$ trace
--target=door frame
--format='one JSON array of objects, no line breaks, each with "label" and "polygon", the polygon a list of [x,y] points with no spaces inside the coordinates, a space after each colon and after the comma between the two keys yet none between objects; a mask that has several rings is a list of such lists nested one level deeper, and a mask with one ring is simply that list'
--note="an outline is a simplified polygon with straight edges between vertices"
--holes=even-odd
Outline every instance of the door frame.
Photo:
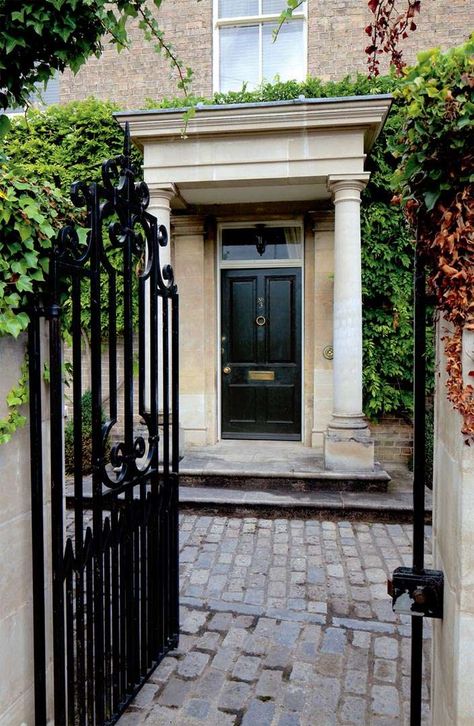
[{"label": "door frame", "polygon": [[[305,351],[306,347],[304,334],[305,324],[305,270],[304,266],[305,254],[305,229],[303,216],[283,217],[269,220],[259,219],[219,222],[217,223],[216,266],[217,271],[216,300],[217,321],[216,332],[216,361],[217,383],[216,410],[217,422],[217,440],[222,442],[222,360],[221,349],[222,321],[221,298],[222,290],[221,277],[221,270],[226,269],[244,270],[259,269],[266,269],[297,268],[301,269],[301,323],[299,332],[301,343],[301,408],[300,412],[301,420],[301,437],[297,444],[305,441]],[[232,228],[253,228],[256,224],[263,224],[267,227],[291,226],[300,229],[302,245],[301,258],[292,260],[250,260],[222,261],[222,230]],[[259,439],[264,442],[267,439]],[[228,441],[233,439],[224,439]]]}]

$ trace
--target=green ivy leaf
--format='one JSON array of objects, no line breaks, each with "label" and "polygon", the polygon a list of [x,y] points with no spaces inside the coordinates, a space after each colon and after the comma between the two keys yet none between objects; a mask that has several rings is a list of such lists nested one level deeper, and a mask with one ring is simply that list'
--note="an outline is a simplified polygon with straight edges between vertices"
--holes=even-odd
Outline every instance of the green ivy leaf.
[{"label": "green ivy leaf", "polygon": [[11,124],[10,120],[6,114],[0,114],[0,141],[6,135],[9,130],[11,126]]},{"label": "green ivy leaf", "polygon": [[429,191],[423,193],[424,202],[428,211],[431,211],[440,197],[441,193],[440,189],[437,190]]}]

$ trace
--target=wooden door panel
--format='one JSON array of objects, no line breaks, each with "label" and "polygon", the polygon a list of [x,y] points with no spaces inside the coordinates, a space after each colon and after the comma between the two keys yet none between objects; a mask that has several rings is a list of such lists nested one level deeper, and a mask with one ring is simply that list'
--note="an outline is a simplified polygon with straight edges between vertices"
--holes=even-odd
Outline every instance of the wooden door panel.
[{"label": "wooden door panel", "polygon": [[293,275],[289,278],[267,278],[267,305],[269,326],[267,330],[267,362],[272,363],[295,363],[295,337],[294,280]]},{"label": "wooden door panel", "polygon": [[301,270],[297,268],[280,269],[222,270],[222,438],[266,438],[299,439],[301,435]]},{"label": "wooden door panel", "polygon": [[229,384],[228,420],[232,425],[245,424],[256,424],[257,420],[257,392],[253,386]]},{"label": "wooden door panel", "polygon": [[267,420],[269,424],[279,424],[290,425],[295,424],[295,399],[297,391],[295,385],[279,385],[267,390]]},{"label": "wooden door panel", "polygon": [[254,311],[256,292],[256,279],[238,279],[229,281],[230,307],[230,327],[229,331],[230,341],[230,357],[235,362],[253,362],[256,358],[257,352],[256,347],[257,341],[254,323],[255,316]]}]

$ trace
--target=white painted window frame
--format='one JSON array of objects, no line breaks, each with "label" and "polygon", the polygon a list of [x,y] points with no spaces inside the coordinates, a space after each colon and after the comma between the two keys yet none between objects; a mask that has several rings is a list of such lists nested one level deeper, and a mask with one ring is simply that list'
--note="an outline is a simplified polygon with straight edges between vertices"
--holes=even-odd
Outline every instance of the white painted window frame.
[{"label": "white painted window frame", "polygon": [[[262,72],[263,60],[262,51],[263,47],[262,36],[262,32],[263,24],[271,22],[275,23],[279,20],[280,14],[266,14],[260,13],[259,15],[224,18],[218,18],[218,6],[219,0],[213,0],[213,93],[220,92],[220,28],[227,27],[253,25],[259,25],[259,73],[260,83],[262,80]],[[305,1],[301,7],[296,10],[293,15],[294,20],[303,20],[303,53],[304,77],[307,73],[308,57],[308,0]],[[262,0],[259,0],[259,8],[262,9]]]},{"label": "white painted window frame", "polygon": [[[216,352],[217,356],[216,364],[217,376],[217,440],[222,441],[222,378],[221,374],[222,364],[221,296],[221,270],[226,269],[299,268],[301,269],[301,327],[300,331],[301,341],[301,443],[305,442],[305,353],[306,345],[304,333],[305,325],[305,230],[303,218],[287,217],[276,219],[268,220],[262,219],[255,219],[248,221],[217,222],[217,258],[216,262],[217,276],[216,294],[217,326],[216,334],[217,338]],[[222,260],[222,230],[230,228],[255,228],[256,223],[263,224],[267,227],[279,227],[286,226],[299,228],[301,232],[301,258],[289,260],[242,260],[228,261]]]}]

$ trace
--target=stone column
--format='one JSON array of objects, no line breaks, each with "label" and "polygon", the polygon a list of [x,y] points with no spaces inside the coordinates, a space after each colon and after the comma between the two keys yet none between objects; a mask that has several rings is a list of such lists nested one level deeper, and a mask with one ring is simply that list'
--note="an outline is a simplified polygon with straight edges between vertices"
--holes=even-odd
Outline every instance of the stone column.
[{"label": "stone column", "polygon": [[[148,184],[150,192],[150,203],[147,211],[156,216],[159,225],[164,225],[168,233],[168,243],[166,247],[159,247],[160,257],[160,266],[161,271],[165,265],[172,264],[170,219],[171,215],[171,201],[176,195],[176,188],[172,183],[159,187],[153,184]],[[149,403],[150,399],[149,386],[150,369],[148,357],[145,364],[145,406],[149,411]],[[150,336],[149,324],[145,325],[145,348],[149,350]],[[149,299],[150,292],[148,283],[146,283],[145,290],[145,311],[149,310]],[[162,362],[162,347],[161,332],[159,332],[158,345],[158,359]],[[161,320],[162,308],[161,299],[158,302],[158,323],[161,327]],[[161,371],[159,375],[161,380]]]},{"label": "stone column", "polygon": [[369,178],[368,172],[356,176],[340,175],[329,177],[328,185],[333,195],[335,210],[334,289],[333,326],[333,414],[325,438],[325,468],[334,471],[372,471],[374,467],[374,443],[362,411],[362,303],[361,278],[360,196]]},{"label": "stone column", "polygon": [[167,247],[160,247],[160,259],[161,267],[167,264],[172,264],[171,249],[171,233],[170,228],[171,206],[171,200],[177,195],[177,191],[175,185],[170,183],[165,186],[158,187],[154,184],[149,184],[150,196],[150,203],[148,209],[150,213],[157,217],[159,224],[165,226],[168,232],[169,240]]}]

